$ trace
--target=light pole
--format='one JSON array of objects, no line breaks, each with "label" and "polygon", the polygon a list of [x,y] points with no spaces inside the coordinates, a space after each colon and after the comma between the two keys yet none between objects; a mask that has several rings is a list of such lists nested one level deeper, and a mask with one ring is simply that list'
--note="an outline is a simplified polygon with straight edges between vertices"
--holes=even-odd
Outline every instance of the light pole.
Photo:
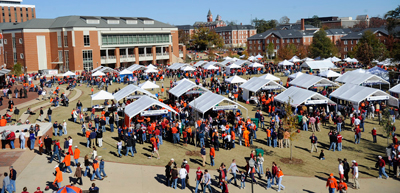
[{"label": "light pole", "polygon": [[[253,172],[253,167],[254,169],[255,163],[255,162],[253,158],[250,158],[249,163],[250,171]],[[255,176],[254,172],[253,175],[251,178],[251,185],[252,193],[254,193],[253,185],[254,183],[254,174]]]}]

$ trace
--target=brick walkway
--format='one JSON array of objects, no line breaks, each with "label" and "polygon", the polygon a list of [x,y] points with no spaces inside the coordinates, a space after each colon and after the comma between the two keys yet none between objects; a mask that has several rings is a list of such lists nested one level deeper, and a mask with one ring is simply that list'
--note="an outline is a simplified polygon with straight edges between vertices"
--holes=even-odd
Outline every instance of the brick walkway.
[{"label": "brick walkway", "polygon": [[0,167],[9,166],[10,166],[21,156],[24,151],[10,151],[8,152],[0,152]]}]

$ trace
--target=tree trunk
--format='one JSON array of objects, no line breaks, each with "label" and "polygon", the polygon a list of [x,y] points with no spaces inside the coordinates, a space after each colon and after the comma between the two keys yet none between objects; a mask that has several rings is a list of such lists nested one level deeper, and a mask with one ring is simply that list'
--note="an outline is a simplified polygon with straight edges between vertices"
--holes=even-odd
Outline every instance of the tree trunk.
[{"label": "tree trunk", "polygon": [[293,142],[291,139],[290,144],[290,159],[291,161],[293,157],[292,156]]}]

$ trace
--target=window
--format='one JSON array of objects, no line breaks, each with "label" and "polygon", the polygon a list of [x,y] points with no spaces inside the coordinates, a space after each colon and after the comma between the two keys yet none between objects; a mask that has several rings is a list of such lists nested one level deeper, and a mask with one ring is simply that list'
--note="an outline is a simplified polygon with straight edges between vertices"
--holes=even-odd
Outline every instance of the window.
[{"label": "window", "polygon": [[262,47],[258,46],[258,50],[261,50],[261,48]]},{"label": "window", "polygon": [[63,62],[63,52],[64,51],[60,50],[58,52],[58,60],[59,62]]},{"label": "window", "polygon": [[252,41],[249,41],[249,44],[252,44]]},{"label": "window", "polygon": [[15,50],[16,46],[16,41],[15,37],[12,37],[12,46]]},{"label": "window", "polygon": [[90,39],[89,35],[84,35],[84,46],[90,46]]},{"label": "window", "polygon": [[269,38],[267,41],[267,44],[269,44],[270,40],[269,42]]},{"label": "window", "polygon": [[352,39],[350,43],[353,44],[353,40]]},{"label": "window", "polygon": [[345,40],[344,43],[344,45],[347,45],[347,40]]},{"label": "window", "polygon": [[274,40],[272,40],[272,43],[274,43]]},{"label": "window", "polygon": [[83,64],[84,70],[88,70],[88,71],[93,69],[93,63],[92,54],[92,50],[85,50],[81,51],[83,52]]},{"label": "window", "polygon": [[351,51],[353,51],[353,47],[351,47]]},{"label": "window", "polygon": [[297,39],[297,43],[300,43],[300,39]]},{"label": "window", "polygon": [[14,64],[17,63],[17,53],[15,51],[13,54]]},{"label": "window", "polygon": [[[132,35],[102,35],[102,45],[109,45],[138,44],[144,44],[163,43],[169,43],[170,41],[169,34],[151,34],[147,35],[136,34]],[[229,39],[229,37],[225,37],[225,39]]]},{"label": "window", "polygon": [[291,40],[287,39],[287,43],[290,43],[290,41]]},{"label": "window", "polygon": [[347,52],[348,51],[347,47],[344,47],[344,51]]},{"label": "window", "polygon": [[280,45],[276,46],[276,49],[279,50],[279,46]]},{"label": "window", "polygon": [[67,49],[65,52],[64,50],[65,62],[65,70],[69,70],[69,52]]},{"label": "window", "polygon": [[57,35],[57,41],[59,49],[60,48],[62,47],[62,39],[60,34]]},{"label": "window", "polygon": [[294,43],[294,39],[292,39],[292,43]]},{"label": "window", "polygon": [[64,38],[64,47],[68,47],[68,37],[65,33]]},{"label": "window", "polygon": [[278,40],[277,38],[276,43],[279,43],[279,39]]}]

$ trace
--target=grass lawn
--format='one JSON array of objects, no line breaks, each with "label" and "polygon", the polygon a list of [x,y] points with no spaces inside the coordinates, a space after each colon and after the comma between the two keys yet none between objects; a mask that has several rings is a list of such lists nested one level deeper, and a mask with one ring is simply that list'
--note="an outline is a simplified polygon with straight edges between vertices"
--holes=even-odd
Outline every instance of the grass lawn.
[{"label": "grass lawn", "polygon": [[[291,155],[288,147],[283,149],[267,147],[265,130],[261,129],[257,132],[257,139],[253,145],[268,150],[264,156],[264,167],[271,167],[271,163],[274,161],[280,166],[286,175],[327,177],[325,176],[330,173],[338,174],[338,158],[347,158],[348,161],[355,160],[359,163],[360,177],[374,177],[378,176],[378,170],[374,168],[378,155],[384,156],[387,144],[387,140],[383,136],[383,131],[376,121],[366,120],[365,127],[365,131],[362,135],[361,143],[357,145],[354,144],[354,134],[348,126],[350,120],[346,120],[347,124],[345,130],[341,132],[343,139],[343,151],[339,152],[328,151],[329,147],[329,140],[328,133],[330,128],[334,128],[336,125],[328,125],[323,127],[322,131],[315,133],[319,140],[318,149],[318,153],[310,153],[309,151],[311,146],[309,138],[312,132],[299,132],[297,139],[293,143],[293,158],[302,159],[304,163],[297,165],[284,164],[280,160],[283,158],[287,158]],[[137,164],[165,166],[172,157],[180,164],[184,158],[189,161],[191,168],[196,168],[201,165],[202,159],[198,157],[185,155],[187,151],[191,151],[197,149],[191,145],[184,147],[181,145],[175,145],[164,140],[164,144],[160,146],[160,160],[154,159],[148,159],[151,153],[151,144],[136,144],[137,153],[134,158],[130,157],[124,157],[120,158],[116,157],[117,151],[116,146],[116,142],[117,133],[105,132],[103,138],[103,147],[98,149],[98,155],[108,161]],[[75,108],[77,101],[72,101],[69,107],[62,107],[54,110],[52,119],[59,122],[68,119],[68,135],[74,139],[74,145],[78,145],[81,150],[81,158],[92,150],[86,147],[86,138],[81,135],[81,125],[70,121],[72,108]],[[209,166],[209,155],[207,158],[207,169],[217,169],[219,165],[223,162],[229,167],[232,159],[236,159],[240,169],[244,169],[245,163],[245,157],[248,157],[252,148],[240,146],[236,142],[236,148],[229,151],[222,149],[216,152],[215,167]],[[84,85],[76,87],[84,92],[79,99],[83,103],[84,107],[89,107],[91,103],[90,98],[91,92],[89,87]],[[254,118],[255,109],[255,104],[247,104],[239,102],[249,110],[249,116]],[[376,126],[378,135],[376,144],[372,144],[372,136],[370,132]],[[321,149],[325,150],[326,161],[317,159]],[[112,91],[117,88],[122,88],[126,85],[120,84],[112,84],[108,90]],[[169,87],[169,79],[165,79],[164,84],[165,89]],[[285,84],[287,78],[276,74]],[[63,142],[64,136],[56,138]],[[94,104],[99,104],[103,101],[94,101]],[[269,122],[270,118],[266,117],[265,121]],[[245,78],[250,77],[247,75],[241,77]],[[152,93],[159,92],[155,89]],[[95,93],[99,91],[95,87]],[[210,153],[207,148],[207,156]],[[397,121],[395,126],[399,127]],[[74,96],[72,92],[70,97]],[[162,85],[159,81],[157,84]]]}]

